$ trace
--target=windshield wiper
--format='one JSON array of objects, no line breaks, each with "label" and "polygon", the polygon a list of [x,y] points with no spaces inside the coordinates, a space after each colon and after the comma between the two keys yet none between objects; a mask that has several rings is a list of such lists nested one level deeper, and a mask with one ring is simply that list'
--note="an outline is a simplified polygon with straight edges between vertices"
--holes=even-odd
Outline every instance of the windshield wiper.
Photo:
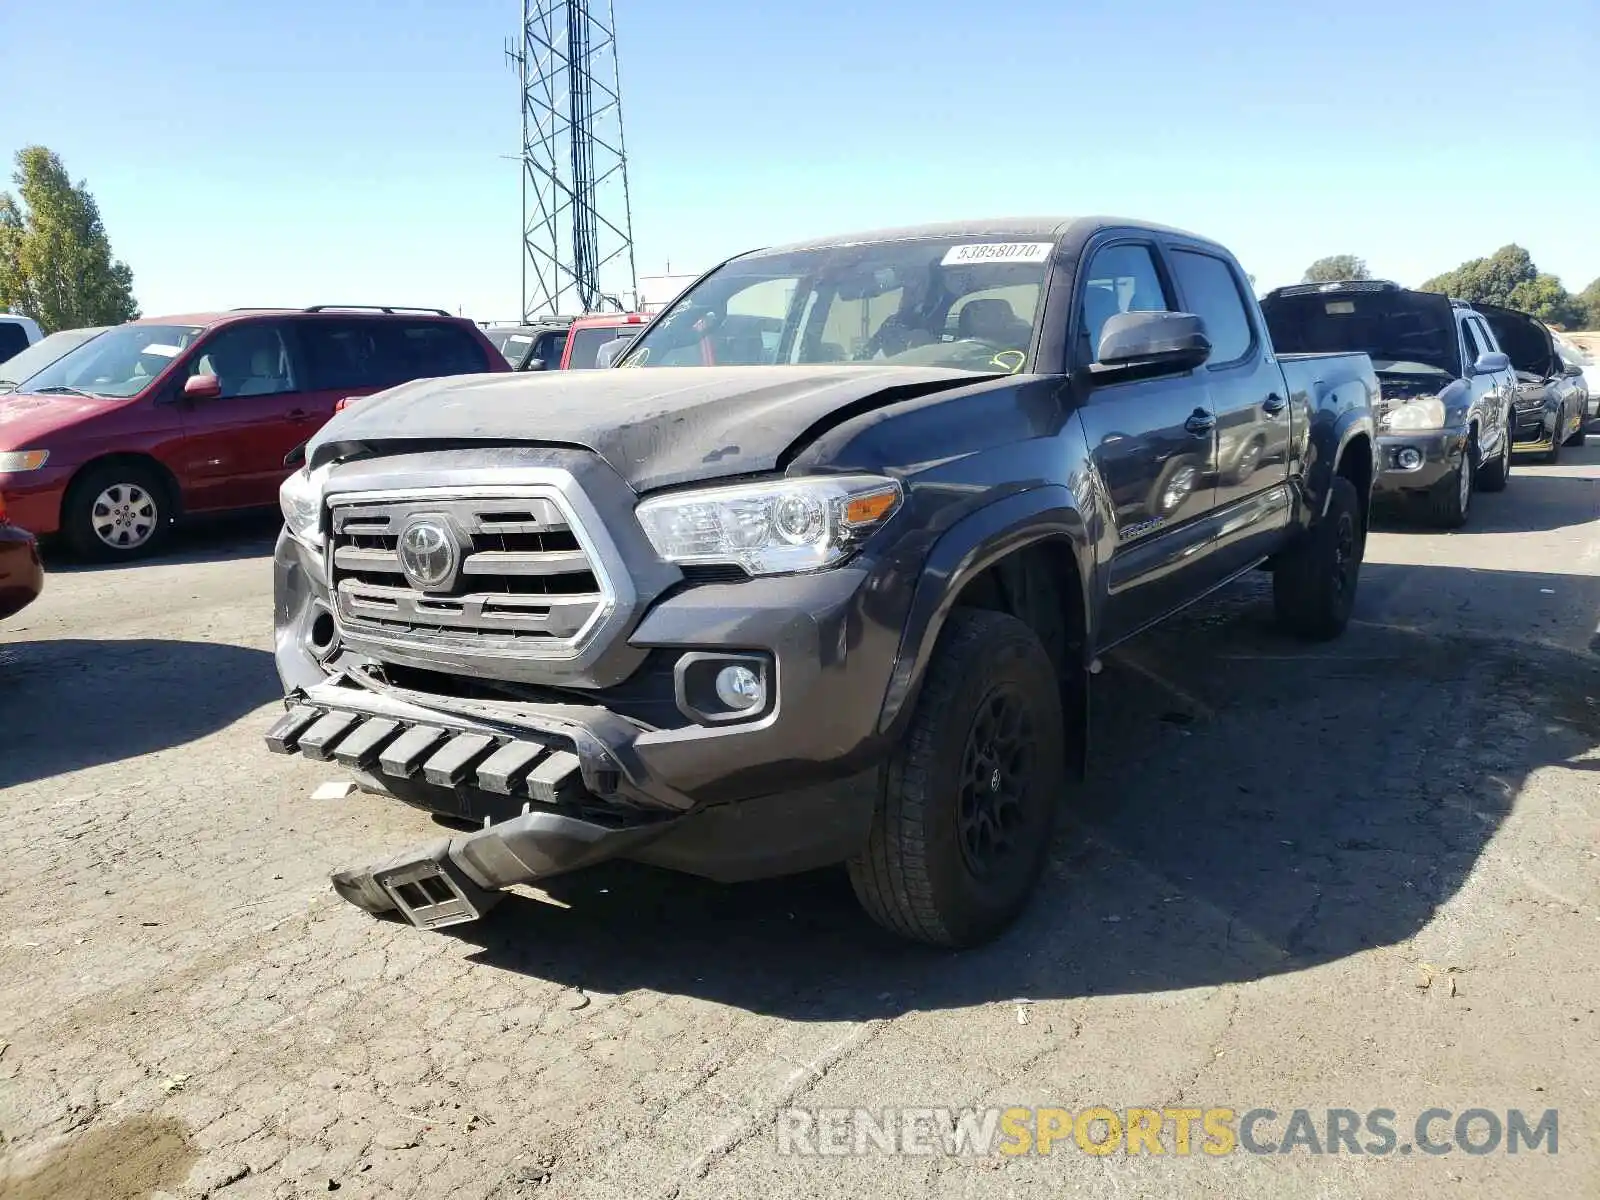
[{"label": "windshield wiper", "polygon": [[51,385],[37,389],[36,394],[68,394],[82,396],[88,398],[101,398],[100,394],[89,392],[67,385]]}]

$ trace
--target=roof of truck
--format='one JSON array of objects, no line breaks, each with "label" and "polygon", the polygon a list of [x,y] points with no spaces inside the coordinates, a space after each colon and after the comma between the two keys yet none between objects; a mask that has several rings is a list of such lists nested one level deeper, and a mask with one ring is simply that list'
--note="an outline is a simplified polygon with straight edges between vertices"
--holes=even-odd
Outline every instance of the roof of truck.
[{"label": "roof of truck", "polygon": [[1132,227],[1207,242],[1212,240],[1188,231],[1140,219],[1103,215],[1087,216],[1026,216],[982,218],[883,228],[814,238],[753,250],[750,254],[767,254],[828,248],[887,241],[958,237],[1005,237],[1045,240],[1084,239],[1101,228]]}]

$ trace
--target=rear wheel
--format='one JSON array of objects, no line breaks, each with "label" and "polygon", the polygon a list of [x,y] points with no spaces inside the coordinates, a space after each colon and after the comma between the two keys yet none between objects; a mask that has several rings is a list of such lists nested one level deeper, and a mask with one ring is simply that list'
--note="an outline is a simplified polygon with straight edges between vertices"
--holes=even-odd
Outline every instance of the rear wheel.
[{"label": "rear wheel", "polygon": [[1457,468],[1437,484],[1428,498],[1429,515],[1434,524],[1446,528],[1459,528],[1465,524],[1469,516],[1476,475],[1478,451],[1477,437],[1474,432],[1469,437]]},{"label": "rear wheel", "polygon": [[885,928],[906,938],[946,947],[972,946],[998,936],[1024,908],[1044,867],[1065,780],[1061,691],[1046,649],[1029,626],[1008,614],[976,609],[956,609],[945,628],[904,741],[892,757],[866,849],[847,865],[854,892],[868,913]]},{"label": "rear wheel", "polygon": [[159,471],[136,461],[93,467],[73,482],[63,507],[63,535],[80,556],[101,561],[128,560],[151,554],[162,542],[171,519],[169,491]]},{"label": "rear wheel", "polygon": [[1362,527],[1359,498],[1352,481],[1342,476],[1335,476],[1327,513],[1276,564],[1273,580],[1274,605],[1279,622],[1292,633],[1308,640],[1328,640],[1340,635],[1347,626],[1352,610],[1364,551],[1365,532]]}]

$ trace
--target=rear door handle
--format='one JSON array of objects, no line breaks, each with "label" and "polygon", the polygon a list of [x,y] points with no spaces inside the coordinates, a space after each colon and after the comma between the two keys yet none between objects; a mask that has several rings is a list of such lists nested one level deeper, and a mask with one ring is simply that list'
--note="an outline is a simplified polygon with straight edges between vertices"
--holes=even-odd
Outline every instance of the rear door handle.
[{"label": "rear door handle", "polygon": [[1198,436],[1208,434],[1214,429],[1216,422],[1214,416],[1203,410],[1196,410],[1185,422],[1185,429],[1190,433]]},{"label": "rear door handle", "polygon": [[299,421],[311,419],[312,413],[304,409],[297,408],[292,410],[288,413],[288,417],[292,420]]},{"label": "rear door handle", "polygon": [[1265,399],[1262,406],[1266,413],[1275,414],[1283,411],[1286,407],[1286,400],[1274,392]]}]

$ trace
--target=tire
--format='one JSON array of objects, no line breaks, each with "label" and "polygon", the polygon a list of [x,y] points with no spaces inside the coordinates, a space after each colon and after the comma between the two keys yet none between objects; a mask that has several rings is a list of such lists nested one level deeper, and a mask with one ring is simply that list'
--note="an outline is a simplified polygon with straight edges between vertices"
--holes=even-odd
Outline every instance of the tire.
[{"label": "tire", "polygon": [[[988,941],[1008,927],[1028,903],[1046,862],[1065,777],[1060,686],[1043,644],[1029,626],[1008,614],[960,607],[952,613],[940,639],[905,738],[890,760],[866,848],[846,865],[857,898],[874,921],[904,938],[943,947],[969,947]],[[1003,730],[1009,725],[1021,735],[1000,755],[1011,759],[1010,779],[982,753],[986,727]],[[998,826],[1005,836],[997,842],[992,831]],[[997,796],[1011,801],[996,809]]]},{"label": "tire", "polygon": [[1491,493],[1503,492],[1507,487],[1511,473],[1513,456],[1512,448],[1513,424],[1508,421],[1502,440],[1502,447],[1500,455],[1494,463],[1485,465],[1478,473],[1476,483],[1478,490]]},{"label": "tire", "polygon": [[127,561],[151,555],[164,542],[171,523],[173,507],[167,482],[156,468],[134,461],[92,467],[72,483],[63,507],[62,533],[70,546],[81,557],[97,561]]},{"label": "tire", "polygon": [[1470,435],[1459,467],[1437,484],[1428,498],[1429,516],[1433,524],[1442,528],[1461,528],[1470,516],[1471,500],[1476,481],[1478,445],[1475,433]]},{"label": "tire", "polygon": [[1352,611],[1365,544],[1359,500],[1354,484],[1342,475],[1334,477],[1328,511],[1276,565],[1273,580],[1274,609],[1280,624],[1295,636],[1312,641],[1331,640],[1344,632]]},{"label": "tire", "polygon": [[1586,427],[1587,419],[1579,421],[1578,427],[1563,444],[1566,448],[1580,448],[1586,445],[1587,433]]},{"label": "tire", "polygon": [[1555,465],[1559,463],[1563,445],[1559,431],[1565,426],[1565,410],[1563,409],[1558,412],[1554,428],[1553,438],[1551,447],[1541,455],[1539,462],[1548,465]]}]

